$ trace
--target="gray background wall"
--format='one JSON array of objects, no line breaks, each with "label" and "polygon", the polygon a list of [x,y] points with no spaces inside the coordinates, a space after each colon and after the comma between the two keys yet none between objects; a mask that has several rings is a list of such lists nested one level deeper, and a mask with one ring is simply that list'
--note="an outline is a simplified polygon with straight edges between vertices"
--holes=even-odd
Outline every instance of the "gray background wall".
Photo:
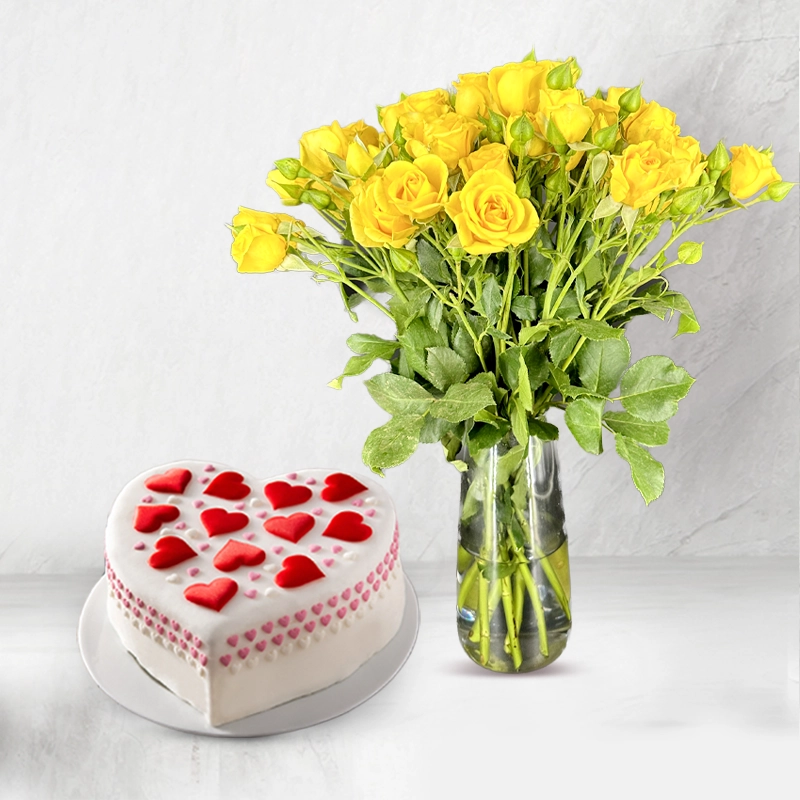
[{"label": "gray background wall", "polygon": [[[460,72],[483,70],[522,57],[534,43],[541,58],[577,57],[583,69],[582,88],[645,82],[644,94],[678,111],[678,122],[709,151],[718,139],[772,146],[785,180],[798,180],[798,13],[792,0],[732,0],[569,4],[556,11],[552,3],[407,0],[401,4],[306,2],[66,3],[52,2],[0,4],[0,249],[2,269],[0,332],[0,572],[66,572],[101,567],[104,518],[118,490],[141,469],[182,457],[214,459],[263,475],[314,464],[359,471],[362,440],[385,419],[356,378],[339,393],[325,386],[347,360],[345,337],[355,330],[393,333],[384,321],[365,310],[357,327],[342,312],[335,287],[319,287],[299,275],[238,276],[229,255],[227,223],[240,205],[280,210],[264,179],[274,159],[294,154],[300,133],[331,121],[374,120],[374,106],[408,92],[446,85]],[[630,325],[634,356],[667,353],[698,379],[673,424],[672,442],[660,451],[668,474],[665,495],[646,511],[615,453],[596,458],[581,452],[565,429],[560,454],[572,552],[579,555],[790,554],[797,553],[798,467],[798,193],[781,205],[762,206],[703,229],[706,256],[700,264],[674,271],[673,285],[692,299],[704,329],[673,341],[674,327],[649,318]],[[453,556],[459,476],[431,445],[386,478],[399,507],[406,559],[439,559]]]}]

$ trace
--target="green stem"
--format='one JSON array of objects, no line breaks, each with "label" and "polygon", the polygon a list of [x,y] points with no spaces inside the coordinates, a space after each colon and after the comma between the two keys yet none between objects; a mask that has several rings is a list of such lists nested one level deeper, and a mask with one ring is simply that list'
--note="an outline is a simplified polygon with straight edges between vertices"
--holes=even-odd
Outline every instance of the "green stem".
[{"label": "green stem", "polygon": [[484,665],[488,664],[490,647],[489,628],[488,591],[488,582],[484,576],[480,575],[478,579],[479,606],[478,611],[479,630],[480,636],[479,649],[480,663]]},{"label": "green stem", "polygon": [[520,649],[516,623],[513,610],[510,576],[504,576],[501,580],[502,587],[501,593],[508,634],[509,646],[515,670],[520,668],[522,661],[522,657]]},{"label": "green stem", "polygon": [[[501,587],[499,581],[494,581],[489,589],[488,608],[488,618],[491,619],[500,601],[501,595]],[[479,622],[477,616],[475,621],[468,637],[471,642],[476,643],[480,640]]]},{"label": "green stem", "polygon": [[479,572],[479,569],[477,560],[473,560],[472,564],[464,574],[458,593],[457,606],[459,611],[464,607],[468,595]]},{"label": "green stem", "polygon": [[547,636],[547,631],[544,612],[538,593],[538,591],[529,568],[527,562],[520,562],[519,570],[525,583],[532,601],[538,629],[539,647],[541,654],[545,657],[549,655],[549,650]]}]

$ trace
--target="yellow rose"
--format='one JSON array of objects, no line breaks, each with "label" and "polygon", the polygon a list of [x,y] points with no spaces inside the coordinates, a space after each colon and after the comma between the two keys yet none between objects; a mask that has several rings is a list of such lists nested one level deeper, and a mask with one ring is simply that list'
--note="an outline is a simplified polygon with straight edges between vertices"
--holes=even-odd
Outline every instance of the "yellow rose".
[{"label": "yellow rose", "polygon": [[594,118],[593,110],[584,104],[583,93],[577,89],[555,90],[545,88],[540,90],[539,97],[538,113],[536,119],[541,134],[546,135],[547,120],[552,121],[568,143],[577,142],[582,140],[592,125]]},{"label": "yellow rose", "polygon": [[654,142],[663,149],[670,150],[680,133],[680,128],[675,123],[675,113],[669,109],[660,105],[654,101],[642,103],[638,111],[626,118],[623,124],[625,137],[630,144],[637,144],[648,141]]},{"label": "yellow rose", "polygon": [[[619,108],[618,104],[613,103],[609,101],[594,97],[590,97],[585,100],[585,105],[591,110],[594,115],[594,119],[592,123],[592,132],[595,133],[604,128],[608,127],[617,123]],[[618,131],[617,139],[622,134]]]},{"label": "yellow rose", "polygon": [[451,110],[449,93],[443,89],[435,89],[409,95],[397,103],[379,109],[379,119],[382,126],[390,138],[393,138],[398,123],[404,128],[408,117],[415,121],[430,119],[443,115]]},{"label": "yellow rose", "polygon": [[406,140],[405,149],[412,158],[417,158],[429,152],[439,156],[446,163],[450,172],[457,169],[459,160],[468,155],[473,149],[477,138],[483,126],[477,121],[468,119],[452,111],[428,121],[409,122],[408,127],[403,127]]},{"label": "yellow rose", "polygon": [[610,187],[611,195],[614,200],[635,208],[640,208],[651,202],[662,192],[673,188],[674,182],[672,171],[672,156],[651,141],[627,146],[621,155],[612,157],[613,165],[611,172]]},{"label": "yellow rose", "polygon": [[629,89],[625,87],[610,87],[606,94],[606,102],[613,106],[619,112],[619,98]]},{"label": "yellow rose", "polygon": [[454,220],[461,245],[468,254],[477,255],[499,252],[509,245],[518,245],[528,241],[532,237],[539,225],[539,217],[530,201],[517,196],[513,180],[499,170],[482,168],[472,175],[462,190],[453,194],[446,207],[447,214]]},{"label": "yellow rose", "polygon": [[490,106],[493,111],[507,117],[518,116],[525,111],[535,113],[538,109],[539,91],[546,87],[547,73],[562,62],[546,61],[525,61],[496,67],[489,72],[488,83],[490,94]]},{"label": "yellow rose", "polygon": [[408,216],[400,212],[387,195],[384,186],[384,175],[376,173],[365,183],[354,189],[354,197],[350,206],[350,216],[354,237],[358,243],[366,247],[381,247],[387,245],[400,248],[407,243],[417,230],[416,226]]},{"label": "yellow rose", "polygon": [[679,189],[695,186],[699,180],[706,166],[698,140],[686,135],[685,137],[676,137],[670,152],[672,158],[671,171],[674,188]]},{"label": "yellow rose", "polygon": [[484,118],[488,117],[488,104],[490,100],[488,81],[488,73],[466,73],[458,76],[459,80],[453,84],[456,91],[455,102],[455,108],[456,112],[467,118],[476,119],[480,116]]},{"label": "yellow rose", "polygon": [[318,128],[304,133],[300,139],[300,163],[312,174],[324,180],[329,180],[333,174],[333,166],[327,154],[331,153],[343,159],[346,158],[349,144],[354,141],[357,135],[367,145],[377,146],[379,142],[377,130],[367,125],[362,121],[352,123],[344,128],[335,120],[331,125]]},{"label": "yellow rose", "polygon": [[241,229],[234,233],[234,240],[231,247],[231,254],[238,266],[238,271],[245,273],[262,273],[274,271],[283,261],[287,252],[287,238],[277,233],[279,226],[282,222],[290,222],[302,227],[303,223],[286,214],[273,214],[240,207],[239,211],[232,221],[232,227]]},{"label": "yellow rose", "polygon": [[370,169],[374,166],[374,158],[380,151],[379,146],[369,145],[364,146],[357,141],[353,141],[348,146],[346,157],[345,159],[348,173],[355,177],[361,177]]},{"label": "yellow rose", "polygon": [[503,143],[490,143],[482,146],[468,156],[459,160],[459,167],[466,181],[477,171],[484,168],[497,169],[508,177],[513,178],[511,167],[509,161],[509,150]]},{"label": "yellow rose", "polygon": [[448,167],[437,155],[427,154],[418,158],[412,163],[405,161],[397,161],[392,163],[384,170],[382,179],[385,195],[398,211],[413,220],[423,220],[431,218],[443,208],[447,198]]},{"label": "yellow rose", "polygon": [[739,199],[747,199],[769,184],[781,180],[781,177],[772,164],[772,156],[761,152],[749,145],[731,147],[732,159],[729,167],[730,173],[730,194]]}]

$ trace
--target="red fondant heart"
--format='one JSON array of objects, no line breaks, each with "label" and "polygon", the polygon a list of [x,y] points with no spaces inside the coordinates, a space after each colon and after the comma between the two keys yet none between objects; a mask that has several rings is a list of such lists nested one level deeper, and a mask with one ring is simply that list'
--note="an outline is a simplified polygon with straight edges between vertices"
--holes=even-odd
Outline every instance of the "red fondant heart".
[{"label": "red fondant heart", "polygon": [[296,543],[314,527],[315,520],[312,515],[302,512],[298,512],[286,517],[273,517],[268,519],[264,524],[264,528],[267,532],[292,542]]},{"label": "red fondant heart", "polygon": [[242,566],[256,566],[264,562],[266,555],[262,549],[253,545],[233,540],[229,540],[215,556],[213,560],[214,567],[223,572],[231,572]]},{"label": "red fondant heart", "polygon": [[321,493],[321,498],[328,502],[335,502],[347,499],[369,489],[351,476],[344,473],[333,473],[325,478],[325,486]]},{"label": "red fondant heart", "polygon": [[322,536],[333,538],[349,542],[360,542],[369,538],[372,534],[372,530],[368,525],[364,524],[362,515],[356,512],[347,510],[340,512],[333,517],[327,527]]},{"label": "red fondant heart", "polygon": [[309,500],[312,496],[312,490],[306,486],[295,486],[283,481],[278,481],[267,484],[264,488],[264,493],[269,500],[275,510],[300,504]]},{"label": "red fondant heart", "polygon": [[148,564],[155,569],[164,569],[176,565],[196,556],[197,554],[188,543],[179,537],[175,536],[163,536],[155,542],[155,550],[148,559]]},{"label": "red fondant heart", "polygon": [[145,481],[145,485],[149,490],[162,493],[175,494],[182,494],[193,476],[189,469],[175,468],[169,470],[162,474],[152,476]]},{"label": "red fondant heart", "polygon": [[244,483],[244,479],[241,474],[231,471],[219,473],[204,490],[204,494],[230,500],[241,500],[251,493],[251,488]]},{"label": "red fondant heart", "polygon": [[162,524],[173,521],[179,517],[180,513],[179,509],[175,506],[169,505],[139,505],[137,509],[134,524],[134,529],[139,532],[144,533],[151,533],[156,531],[160,528]]},{"label": "red fondant heart", "polygon": [[283,588],[295,588],[301,586],[325,576],[313,560],[304,555],[297,554],[286,557],[282,564],[283,569],[277,573],[274,580],[277,585]]},{"label": "red fondant heart", "polygon": [[207,584],[195,584],[188,587],[184,590],[184,596],[188,601],[208,608],[218,612],[234,597],[238,589],[237,582],[229,578],[218,578]]},{"label": "red fondant heart", "polygon": [[210,537],[227,533],[238,531],[246,527],[249,522],[249,518],[246,514],[238,512],[228,512],[224,509],[220,508],[205,509],[199,516]]}]

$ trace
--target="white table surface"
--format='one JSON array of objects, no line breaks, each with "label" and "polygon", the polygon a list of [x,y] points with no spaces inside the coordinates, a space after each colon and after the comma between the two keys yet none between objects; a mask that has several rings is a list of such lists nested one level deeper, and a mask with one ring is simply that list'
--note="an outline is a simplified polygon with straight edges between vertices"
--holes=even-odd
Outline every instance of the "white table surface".
[{"label": "white table surface", "polygon": [[717,559],[658,558],[576,559],[572,566],[574,629],[562,659],[541,672],[518,676],[491,675],[468,661],[456,638],[452,565],[406,564],[420,598],[422,621],[416,649],[397,678],[370,701],[344,716],[312,728],[267,739],[225,740],[191,736],[159,727],[120,708],[95,685],[81,663],[75,630],[82,603],[99,575],[0,577],[0,798],[156,799],[161,798],[285,798],[289,800],[503,798],[727,798],[796,798],[798,790],[798,565],[794,558]]}]

